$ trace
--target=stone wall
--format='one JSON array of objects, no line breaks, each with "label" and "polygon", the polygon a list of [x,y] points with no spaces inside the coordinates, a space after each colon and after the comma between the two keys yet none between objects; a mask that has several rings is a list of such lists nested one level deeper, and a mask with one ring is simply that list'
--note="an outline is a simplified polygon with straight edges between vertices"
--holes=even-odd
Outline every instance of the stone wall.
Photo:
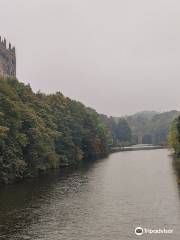
[{"label": "stone wall", "polygon": [[8,47],[7,48],[6,39],[2,40],[0,36],[0,75],[3,76],[16,76],[16,55],[14,46],[12,49],[10,42]]}]

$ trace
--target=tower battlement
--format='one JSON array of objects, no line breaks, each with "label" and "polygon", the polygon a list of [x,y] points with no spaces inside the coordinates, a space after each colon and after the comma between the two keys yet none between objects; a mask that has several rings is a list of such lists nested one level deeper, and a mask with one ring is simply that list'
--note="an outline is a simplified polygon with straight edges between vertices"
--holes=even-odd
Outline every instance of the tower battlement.
[{"label": "tower battlement", "polygon": [[15,47],[12,47],[11,43],[8,44],[8,46],[7,46],[7,42],[5,38],[3,40],[0,36],[0,76],[16,76],[16,54]]}]

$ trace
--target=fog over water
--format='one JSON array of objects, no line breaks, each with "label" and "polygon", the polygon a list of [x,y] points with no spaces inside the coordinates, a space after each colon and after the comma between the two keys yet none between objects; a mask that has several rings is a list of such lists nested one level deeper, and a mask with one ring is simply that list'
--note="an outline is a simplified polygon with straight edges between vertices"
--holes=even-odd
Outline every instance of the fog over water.
[{"label": "fog over water", "polygon": [[19,80],[30,83],[34,91],[40,90],[47,93],[61,91],[66,95],[74,99],[79,100],[105,114],[118,116],[144,110],[151,110],[164,111],[174,109],[180,109],[179,93],[180,81],[180,16],[179,12],[180,4],[178,0],[85,0],[32,0],[28,1],[20,0],[0,0],[0,34],[16,45],[17,53],[17,73]]}]

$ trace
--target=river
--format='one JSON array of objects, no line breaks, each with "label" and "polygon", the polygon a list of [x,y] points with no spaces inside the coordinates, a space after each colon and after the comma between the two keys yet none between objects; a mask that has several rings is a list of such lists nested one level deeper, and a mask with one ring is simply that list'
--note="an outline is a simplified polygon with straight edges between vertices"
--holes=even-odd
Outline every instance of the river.
[{"label": "river", "polygon": [[[25,239],[40,240],[118,240],[141,239],[180,239],[180,197],[176,174],[168,150],[164,149],[157,150],[149,150],[122,152],[112,154],[107,158],[89,163],[84,163],[80,168],[52,172],[39,178],[29,181],[4,187],[0,191],[0,239],[7,240],[21,240]],[[144,234],[140,237],[135,235],[134,230],[137,226],[150,229],[174,229],[172,234]]]}]

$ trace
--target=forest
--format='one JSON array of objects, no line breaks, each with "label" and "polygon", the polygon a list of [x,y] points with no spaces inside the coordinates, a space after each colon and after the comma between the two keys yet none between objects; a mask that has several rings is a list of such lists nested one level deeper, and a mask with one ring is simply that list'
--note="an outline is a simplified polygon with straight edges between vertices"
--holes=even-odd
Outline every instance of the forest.
[{"label": "forest", "polygon": [[[61,92],[47,95],[40,92],[34,93],[29,85],[21,84],[16,78],[2,77],[0,79],[0,183],[10,183],[45,173],[48,169],[52,169],[76,165],[82,161],[100,158],[108,155],[113,147],[121,147],[139,143],[158,144],[167,144],[167,137],[171,123],[180,113],[176,111],[163,113],[149,112],[142,112],[126,117],[109,117],[103,114],[99,114],[93,109],[85,106],[81,103],[64,96]],[[170,141],[177,154],[180,155],[179,139],[180,125],[180,120],[176,119],[173,123],[173,127],[170,136]]]},{"label": "forest", "polygon": [[180,179],[180,116],[178,116],[173,122],[170,129],[168,139],[169,146],[173,149],[173,160],[174,168],[176,172]]},{"label": "forest", "polygon": [[[130,141],[131,135],[131,131],[126,121],[121,119],[118,123],[106,116],[106,122],[95,110],[86,107],[80,102],[72,100],[60,93],[46,95],[40,92],[34,93],[29,85],[21,84],[16,78],[0,78],[0,183],[9,183],[32,177],[45,172],[50,169],[74,165],[86,159],[93,159],[107,156],[111,147],[119,142]],[[112,128],[107,122],[112,122]]]},{"label": "forest", "polygon": [[130,116],[127,116],[126,119],[131,129],[132,133],[132,141],[135,143],[146,144],[163,145],[167,145],[168,143],[168,135],[171,125],[171,124],[180,114],[180,112],[179,112],[175,110],[171,110],[173,111],[163,112],[161,113],[153,111],[146,111],[140,112]]},{"label": "forest", "polygon": [[173,148],[171,149],[174,149],[174,154],[176,158],[180,158],[180,116],[178,116],[173,122],[171,125],[171,129],[170,129],[168,138],[169,146]]},{"label": "forest", "polygon": [[97,158],[108,154],[108,141],[110,141],[108,131],[105,127],[99,120],[98,115],[95,111],[91,112],[81,103],[65,97],[59,91],[55,94],[46,95],[39,92],[35,94],[29,85],[25,85],[12,78],[2,78],[0,81],[0,165],[0,181],[7,183],[26,177],[31,177],[45,171],[50,168],[56,168],[63,166],[73,165],[86,158]]}]

